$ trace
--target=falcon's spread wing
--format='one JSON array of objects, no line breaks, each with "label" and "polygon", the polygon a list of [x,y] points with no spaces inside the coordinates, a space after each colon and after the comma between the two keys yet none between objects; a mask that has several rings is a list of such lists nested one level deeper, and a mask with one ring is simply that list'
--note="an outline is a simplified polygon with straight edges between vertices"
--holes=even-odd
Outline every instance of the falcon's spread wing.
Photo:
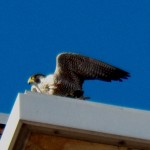
[{"label": "falcon's spread wing", "polygon": [[72,81],[76,81],[76,80],[80,81],[80,84],[82,84],[84,80],[96,79],[105,81],[109,82],[113,80],[123,81],[121,80],[123,79],[127,79],[128,76],[129,78],[129,73],[118,68],[108,64],[101,61],[97,60],[87,57],[78,54],[70,53],[62,53],[57,56],[57,61],[55,74],[59,75],[58,76],[63,78],[63,77],[67,80]]}]

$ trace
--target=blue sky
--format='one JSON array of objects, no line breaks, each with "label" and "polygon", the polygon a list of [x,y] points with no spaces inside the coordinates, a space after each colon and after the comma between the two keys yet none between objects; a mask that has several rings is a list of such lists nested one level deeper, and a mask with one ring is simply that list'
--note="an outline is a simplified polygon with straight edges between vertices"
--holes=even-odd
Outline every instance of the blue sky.
[{"label": "blue sky", "polygon": [[63,52],[71,52],[78,53],[107,62],[123,69],[131,73],[131,78],[121,83],[119,82],[115,82],[109,83],[97,81],[89,81],[84,84],[85,95],[91,97],[91,101],[128,107],[150,110],[150,58],[149,60],[150,52],[150,0],[68,0],[64,1],[60,0],[48,0],[42,1],[38,0],[23,1],[19,0],[11,1],[7,1],[1,0],[0,3],[0,64],[1,71],[0,80],[0,112],[10,113],[18,92],[23,92],[31,87],[26,83],[29,76],[35,73],[40,73],[47,74],[52,73],[55,69],[55,58],[58,53]]}]

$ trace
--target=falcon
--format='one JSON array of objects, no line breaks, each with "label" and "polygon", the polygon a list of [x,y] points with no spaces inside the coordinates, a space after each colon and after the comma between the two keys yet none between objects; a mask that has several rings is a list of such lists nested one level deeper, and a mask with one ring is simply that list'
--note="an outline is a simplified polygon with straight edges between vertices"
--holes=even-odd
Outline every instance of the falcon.
[{"label": "falcon", "polygon": [[32,75],[28,80],[28,83],[32,85],[31,87],[31,91],[51,95],[56,95],[75,98],[82,99],[86,99],[86,97],[84,97],[83,84],[85,80],[99,80],[108,82],[115,81],[123,81],[123,79],[127,79],[130,76],[129,73],[121,69],[111,65],[103,62],[99,60],[93,59],[89,57],[83,56],[79,54],[71,53],[69,53],[65,52],[67,53],[62,53],[57,56],[56,61],[56,66],[55,71],[54,73],[49,75],[37,74]]}]

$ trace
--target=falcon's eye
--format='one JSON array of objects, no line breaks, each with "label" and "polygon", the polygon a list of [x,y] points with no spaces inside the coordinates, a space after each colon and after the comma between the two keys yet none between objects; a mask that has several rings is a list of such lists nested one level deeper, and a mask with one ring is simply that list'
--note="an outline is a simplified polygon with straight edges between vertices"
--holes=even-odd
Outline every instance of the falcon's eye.
[{"label": "falcon's eye", "polygon": [[39,78],[36,78],[35,81],[36,83],[40,83],[41,82]]}]

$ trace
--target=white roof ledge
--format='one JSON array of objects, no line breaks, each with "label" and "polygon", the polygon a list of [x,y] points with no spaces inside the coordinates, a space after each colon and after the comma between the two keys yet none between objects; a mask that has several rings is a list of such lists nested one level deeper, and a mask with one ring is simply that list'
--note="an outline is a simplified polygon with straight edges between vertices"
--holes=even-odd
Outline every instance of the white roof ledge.
[{"label": "white roof ledge", "polygon": [[9,118],[5,129],[0,142],[0,147],[3,147],[3,150],[12,149],[18,150],[22,145],[21,139],[26,138],[30,132],[36,132],[50,134],[56,134],[59,136],[63,136],[78,139],[95,142],[102,143],[106,143],[114,145],[121,145],[136,148],[143,148],[150,149],[150,112],[141,110],[120,107],[108,105],[92,102],[86,101],[82,101],[69,98],[55,96],[51,96],[29,92],[30,93],[24,94],[18,94],[18,96],[15,103]]}]

